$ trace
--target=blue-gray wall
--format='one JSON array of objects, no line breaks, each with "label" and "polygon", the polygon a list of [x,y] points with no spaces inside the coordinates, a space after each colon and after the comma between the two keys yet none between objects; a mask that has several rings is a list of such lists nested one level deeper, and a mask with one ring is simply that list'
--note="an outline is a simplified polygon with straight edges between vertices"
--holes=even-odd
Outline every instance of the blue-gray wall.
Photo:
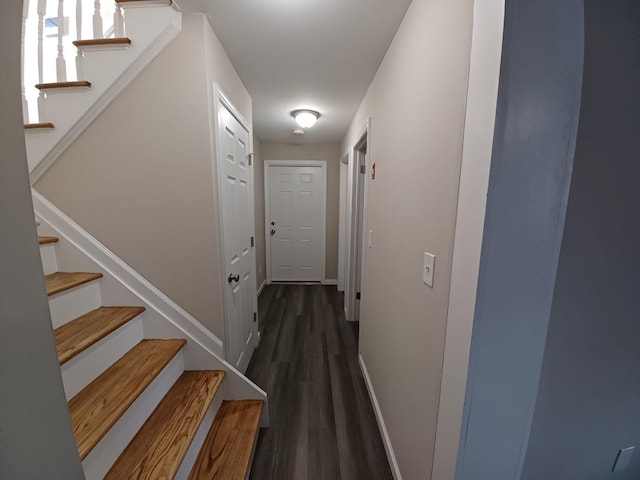
[{"label": "blue-gray wall", "polygon": [[629,468],[622,472],[610,473],[619,449],[634,445],[640,450],[640,43],[640,3],[636,0],[587,0],[585,4],[586,34],[583,96],[576,153],[564,234],[542,374],[523,479],[586,480],[631,480],[640,478],[640,451],[636,451]]},{"label": "blue-gray wall", "polygon": [[[542,362],[558,263],[576,138],[581,88],[583,52],[583,5],[581,0],[506,0],[505,28],[496,124],[470,361],[468,383],[456,480],[510,480],[519,478],[529,437]],[[555,477],[541,477],[537,480],[556,480]]]},{"label": "blue-gray wall", "polygon": [[72,431],[58,365],[38,249],[27,171],[27,166],[21,115],[20,88],[20,38],[22,6],[19,1],[1,1],[0,6],[0,124],[0,480],[19,480],[61,479],[72,480],[84,478]]}]

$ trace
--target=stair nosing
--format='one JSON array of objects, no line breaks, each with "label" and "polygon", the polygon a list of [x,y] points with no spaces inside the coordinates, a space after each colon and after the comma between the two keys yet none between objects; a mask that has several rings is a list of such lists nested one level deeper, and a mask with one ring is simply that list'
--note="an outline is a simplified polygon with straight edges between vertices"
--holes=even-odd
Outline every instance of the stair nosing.
[{"label": "stair nosing", "polygon": [[82,87],[91,88],[92,84],[88,81],[72,81],[70,82],[60,82],[44,83],[36,84],[35,87],[40,90],[50,89],[54,89],[75,88]]},{"label": "stair nosing", "polygon": [[44,245],[51,244],[59,242],[59,238],[58,237],[50,236],[38,236],[39,245]]},{"label": "stair nosing", "polygon": [[49,297],[58,294],[76,287],[93,281],[103,277],[103,274],[98,272],[93,273],[89,272],[56,272],[45,276],[45,280],[51,279],[58,275],[63,274],[68,274],[83,275],[83,277],[69,282],[57,287],[51,289],[47,286],[47,294]]},{"label": "stair nosing", "polygon": [[[132,468],[138,476],[144,476],[140,470],[141,466],[152,466],[156,475],[159,464],[164,478],[173,478],[178,471],[205,417],[219,390],[226,373],[221,370],[206,370],[204,371],[185,371],[168,392],[104,477],[104,479],[130,477]],[[178,449],[177,455],[169,455],[163,447],[167,439],[171,440],[171,446]],[[176,401],[183,402],[187,397],[199,402],[194,406],[192,402],[172,410],[171,408]],[[207,391],[195,390],[196,382],[203,382],[200,388],[206,387]],[[176,447],[175,438],[185,439]],[[195,409],[195,421],[189,422],[184,421],[192,418]],[[154,440],[147,439],[152,434]],[[167,418],[168,410],[171,416]]]},{"label": "stair nosing", "polygon": [[[135,401],[157,377],[186,344],[186,340],[143,340],[70,400],[69,407],[74,432],[81,460],[85,458],[116,423]],[[106,399],[102,396],[93,393],[94,390],[99,393],[105,389],[97,387],[110,387],[109,391],[117,391],[118,372],[131,358],[135,358],[141,350],[148,349],[159,346],[158,342],[171,347],[169,351],[163,351],[164,355],[160,358],[157,351],[153,359],[159,363],[147,365],[147,370],[136,378],[137,382],[117,404],[116,410],[89,432],[85,433],[80,427],[85,427],[89,422],[85,417],[96,413],[100,407],[104,407]],[[92,407],[86,413],[82,406]],[[83,433],[82,437],[78,439],[79,431]]]},{"label": "stair nosing", "polygon": [[118,37],[114,38],[98,39],[92,39],[78,40],[71,42],[77,47],[85,47],[107,45],[131,45],[132,42],[130,38],[126,37]]},{"label": "stair nosing", "polygon": [[[83,315],[55,329],[54,333],[58,355],[59,364],[63,365],[107,336],[145,311],[145,307],[112,307],[102,306]],[[70,349],[66,348],[61,353],[60,346],[64,339],[59,339],[63,334],[77,325],[82,324],[84,330],[90,327],[94,327],[97,322],[106,323],[101,329],[94,329],[89,332],[82,331],[82,340],[76,348]],[[122,316],[115,321],[96,319],[95,315],[108,310],[119,311],[127,310]]]},{"label": "stair nosing", "polygon": [[32,123],[24,124],[24,129],[28,130],[41,129],[51,129],[55,128],[54,124],[50,122],[44,122],[40,123]]}]

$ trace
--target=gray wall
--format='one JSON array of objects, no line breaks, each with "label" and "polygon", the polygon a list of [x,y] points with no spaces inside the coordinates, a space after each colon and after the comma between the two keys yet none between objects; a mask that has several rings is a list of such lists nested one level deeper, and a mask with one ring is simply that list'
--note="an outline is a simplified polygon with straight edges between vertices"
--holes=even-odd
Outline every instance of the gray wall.
[{"label": "gray wall", "polygon": [[[503,54],[485,226],[469,367],[468,385],[456,476],[457,480],[509,480],[519,478],[530,432],[550,313],[559,255],[576,137],[581,87],[583,51],[583,5],[581,0],[506,0]],[[536,476],[537,480],[558,480],[556,476]]]},{"label": "gray wall", "polygon": [[0,161],[0,223],[2,230],[0,237],[0,406],[0,479],[79,479],[84,478],[73,435],[63,390],[54,342],[37,242],[28,178],[20,98],[20,39],[22,3],[14,2],[0,2],[0,58],[2,87],[0,95],[0,143],[3,152]]},{"label": "gray wall", "polygon": [[543,368],[529,449],[522,479],[593,480],[640,478],[640,455],[637,451],[627,471],[610,473],[619,449],[634,445],[640,447],[640,282],[640,162],[640,46],[637,37],[640,32],[640,6],[636,0],[589,0],[585,2],[586,32],[584,86],[576,154],[565,228]]}]

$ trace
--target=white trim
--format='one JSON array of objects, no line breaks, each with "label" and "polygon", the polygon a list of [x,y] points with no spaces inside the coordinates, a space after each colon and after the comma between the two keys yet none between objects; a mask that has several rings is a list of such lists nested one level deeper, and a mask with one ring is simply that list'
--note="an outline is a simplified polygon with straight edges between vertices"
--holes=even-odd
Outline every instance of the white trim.
[{"label": "white trim", "polygon": [[270,246],[271,240],[270,229],[270,175],[269,170],[271,166],[287,166],[294,167],[298,166],[305,167],[321,167],[323,177],[322,192],[322,216],[321,249],[322,253],[320,277],[316,280],[320,282],[325,278],[326,254],[326,226],[327,172],[327,162],[323,160],[265,160],[264,178],[265,188],[265,222],[266,278],[267,285],[272,283]]},{"label": "white trim", "polygon": [[[223,192],[223,181],[220,171],[219,161],[224,158],[218,136],[220,132],[219,117],[219,107],[222,106],[230,112],[248,134],[248,144],[249,153],[253,153],[253,133],[251,125],[247,121],[218,84],[213,82],[213,104],[209,110],[213,118],[212,124],[213,130],[211,137],[214,144],[212,151],[212,167],[214,187],[217,191],[217,221],[220,234],[219,249],[219,255],[222,277],[220,281],[225,324],[225,342],[229,343],[229,328],[230,322],[227,296],[224,290],[227,276],[230,272],[226,272],[225,257],[225,238],[222,206],[224,201]],[[250,225],[254,228],[255,223],[254,198],[254,168],[255,162],[252,163],[249,169],[249,186],[250,196],[249,205]],[[256,285],[256,248],[250,248],[250,266],[251,276],[249,282]],[[256,345],[258,337],[258,322],[252,322],[252,333]],[[257,291],[252,296],[253,312],[258,313]],[[255,231],[251,230],[250,235],[255,237]],[[224,359],[229,361],[226,350]]]},{"label": "white trim", "polygon": [[63,213],[36,191],[32,189],[32,194],[35,212],[42,220],[50,225],[76,248],[98,265],[103,271],[107,272],[124,286],[156,311],[169,322],[184,332],[198,344],[215,355],[222,357],[223,344],[216,336],[202,325],[193,317],[154,286]]},{"label": "white trim", "polygon": [[348,171],[348,165],[349,153],[347,150],[342,157],[339,165],[340,171],[339,226],[338,266],[338,274],[337,285],[338,291],[345,291],[346,278],[346,261],[347,215]]},{"label": "white trim", "polygon": [[358,166],[356,162],[359,149],[366,144],[367,150],[365,157],[365,163],[366,173],[362,181],[363,194],[362,217],[361,262],[360,274],[361,282],[361,294],[364,295],[364,289],[367,231],[367,211],[369,184],[367,176],[371,170],[371,117],[369,117],[353,145],[349,149],[349,166],[347,192],[347,256],[346,263],[347,267],[345,287],[345,316],[348,321],[358,321],[360,318],[355,318],[356,292],[355,277],[357,266],[355,255],[354,239],[352,233],[356,227],[353,223],[358,220],[354,215],[358,200],[356,187],[359,181]]},{"label": "white trim", "polygon": [[375,415],[382,438],[384,447],[394,480],[402,480],[402,476],[399,467],[384,420],[381,410],[362,355],[359,355],[359,363],[365,382],[374,410]]},{"label": "white trim", "polygon": [[172,14],[171,23],[165,27],[159,35],[150,41],[148,46],[140,54],[126,69],[100,96],[43,157],[30,173],[30,182],[33,186],[55,162],[75,141],[86,129],[107,107],[151,62],[180,32],[182,28],[182,14],[174,10]]},{"label": "white trim", "polygon": [[469,81],[455,233],[442,373],[432,476],[432,480],[449,480],[454,479],[459,448],[468,369],[484,224],[485,212],[490,170],[497,102],[504,22],[504,0],[486,0],[475,3]]},{"label": "white trim", "polygon": [[266,285],[266,280],[264,280],[260,286],[257,291],[257,296],[259,297]]},{"label": "white trim", "polygon": [[326,279],[321,282],[323,284],[321,285],[333,286],[333,285],[337,286],[338,284],[338,280],[336,279]]}]

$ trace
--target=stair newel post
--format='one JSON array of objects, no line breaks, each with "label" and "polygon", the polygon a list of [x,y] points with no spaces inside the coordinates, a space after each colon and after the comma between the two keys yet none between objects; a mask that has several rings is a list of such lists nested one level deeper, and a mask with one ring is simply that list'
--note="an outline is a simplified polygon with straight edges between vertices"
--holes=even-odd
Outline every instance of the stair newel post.
[{"label": "stair newel post", "polygon": [[114,37],[119,38],[124,37],[124,20],[122,12],[122,9],[118,3],[115,4],[114,19]]},{"label": "stair newel post", "polygon": [[101,13],[101,9],[100,0],[95,0],[94,3],[93,28],[93,39],[102,39],[104,35],[103,30],[103,25]]},{"label": "stair newel post", "polygon": [[[82,37],[82,0],[76,0],[76,39],[81,41]],[[76,58],[76,70],[77,80],[79,80],[83,77],[82,72],[82,50],[78,48]]]},{"label": "stair newel post", "polygon": [[64,58],[64,51],[63,40],[65,29],[64,6],[64,0],[58,0],[58,33],[57,31],[58,42],[57,46],[58,54],[56,61],[56,69],[58,82],[67,82],[66,67],[66,62]]},{"label": "stair newel post", "polygon": [[26,27],[26,23],[29,13],[29,0],[24,0],[23,5],[22,27],[21,40],[21,61],[22,83],[22,99],[23,121],[25,124],[29,123],[28,103],[26,98],[25,75],[26,77],[25,68],[25,45]]},{"label": "stair newel post", "polygon": [[[37,14],[38,16],[38,48],[37,52],[38,62],[38,83],[44,83],[44,68],[43,45],[44,17],[46,13],[46,6],[47,0],[38,0]],[[41,90],[38,97],[38,114],[40,122],[44,121],[45,115],[44,111],[45,95]]]}]

